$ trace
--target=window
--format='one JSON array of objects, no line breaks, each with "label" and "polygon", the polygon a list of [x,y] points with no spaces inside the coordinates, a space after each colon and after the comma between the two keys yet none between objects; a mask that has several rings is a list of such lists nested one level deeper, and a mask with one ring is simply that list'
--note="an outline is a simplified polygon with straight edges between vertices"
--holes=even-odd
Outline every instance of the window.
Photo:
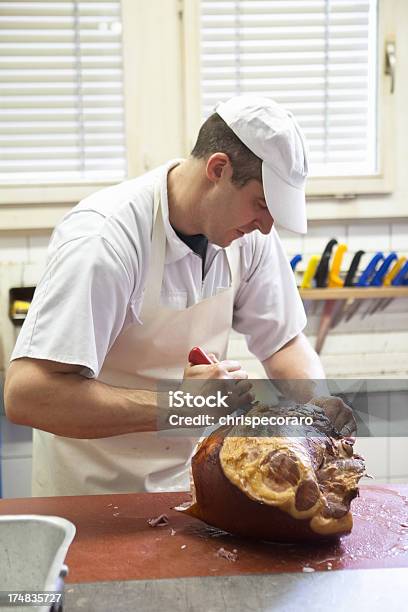
[{"label": "window", "polygon": [[[390,78],[384,76],[384,50],[395,31],[395,0],[158,0],[150,3],[145,0],[3,0],[0,8],[0,193],[1,223],[7,227],[52,226],[66,208],[103,186],[141,173],[171,158],[189,153],[200,124],[212,103],[241,90],[269,93],[292,108],[307,133],[313,157],[313,176],[308,182],[309,196],[390,192],[393,142],[393,97],[390,93]],[[20,205],[19,221],[15,226],[16,213],[8,205]],[[20,213],[24,211],[38,209],[30,218]]]},{"label": "window", "polygon": [[[384,150],[389,148],[392,121],[389,90],[384,87],[383,65],[384,31],[384,1],[377,0],[199,0],[196,22],[199,32],[199,100],[201,120],[210,114],[217,102],[241,93],[254,93],[271,97],[292,110],[306,134],[310,152],[310,176],[308,193],[313,195],[379,192],[390,190],[389,159],[385,159]],[[379,27],[381,14],[383,25]]]},{"label": "window", "polygon": [[37,1],[27,2],[2,2],[0,20],[0,91],[2,100],[0,122],[0,185],[4,202],[15,201],[15,189],[41,187],[42,201],[48,200],[46,190],[53,187],[52,200],[70,201],[70,195],[66,189],[56,194],[57,185],[78,186],[74,198],[83,196],[83,186],[88,185],[91,191],[96,189],[95,185],[118,181],[126,176],[125,136],[123,102],[121,15],[121,0],[71,0]]}]

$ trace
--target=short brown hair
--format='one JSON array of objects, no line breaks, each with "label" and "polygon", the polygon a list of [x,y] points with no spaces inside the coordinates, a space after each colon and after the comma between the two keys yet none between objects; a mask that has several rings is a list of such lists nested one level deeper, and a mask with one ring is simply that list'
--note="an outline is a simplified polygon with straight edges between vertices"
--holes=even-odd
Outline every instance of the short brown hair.
[{"label": "short brown hair", "polygon": [[249,181],[254,179],[262,182],[262,160],[253,153],[235,134],[220,116],[215,112],[203,124],[200,129],[196,143],[191,153],[194,158],[201,159],[207,159],[213,154],[217,152],[222,152],[228,155],[232,166],[233,171],[232,182],[237,186],[242,187]]}]

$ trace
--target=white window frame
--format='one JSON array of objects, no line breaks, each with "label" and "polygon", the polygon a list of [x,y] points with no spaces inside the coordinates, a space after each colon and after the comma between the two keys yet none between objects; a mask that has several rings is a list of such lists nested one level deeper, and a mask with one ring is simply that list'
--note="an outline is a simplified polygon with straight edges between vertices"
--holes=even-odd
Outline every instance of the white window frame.
[{"label": "white window frame", "polygon": [[[143,0],[121,0],[122,22],[125,120],[125,138],[127,157],[128,179],[137,176],[173,157],[179,157],[185,154],[184,107],[181,45],[182,41],[182,13],[180,0],[160,0],[148,3]],[[40,229],[52,229],[65,212],[83,198],[106,186],[111,185],[112,181],[84,182],[43,184],[25,186],[19,183],[0,184],[0,229],[5,231]]]},{"label": "white window frame", "polygon": [[[390,90],[390,77],[385,75],[385,50],[386,42],[395,41],[395,0],[378,0],[379,22],[377,45],[379,54],[378,63],[378,98],[377,102],[378,110],[378,174],[367,176],[310,177],[307,182],[306,194],[310,197],[324,197],[347,198],[362,194],[384,194],[393,192],[394,182],[393,170],[394,162],[393,156],[394,146],[394,96]],[[185,69],[186,122],[187,140],[191,148],[194,143],[199,126],[202,120],[200,102],[200,0],[184,0],[184,29]]]}]

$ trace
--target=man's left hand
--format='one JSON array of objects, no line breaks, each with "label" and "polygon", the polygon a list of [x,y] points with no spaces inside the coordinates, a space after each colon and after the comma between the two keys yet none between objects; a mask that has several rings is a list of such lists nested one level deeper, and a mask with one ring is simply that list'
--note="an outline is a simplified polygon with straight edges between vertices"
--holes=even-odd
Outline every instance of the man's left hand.
[{"label": "man's left hand", "polygon": [[311,399],[309,403],[314,404],[323,409],[327,416],[332,422],[336,430],[342,435],[346,437],[353,437],[356,432],[357,426],[356,420],[355,420],[352,409],[340,398],[335,396],[330,396],[326,397],[322,396],[323,397],[315,397]]}]

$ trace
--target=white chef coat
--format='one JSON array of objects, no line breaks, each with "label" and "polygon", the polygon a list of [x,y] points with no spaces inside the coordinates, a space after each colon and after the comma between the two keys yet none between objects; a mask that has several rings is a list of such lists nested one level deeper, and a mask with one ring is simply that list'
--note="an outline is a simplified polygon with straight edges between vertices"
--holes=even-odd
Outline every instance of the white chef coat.
[{"label": "white chef coat", "polygon": [[[169,223],[167,195],[167,174],[180,160],[172,161],[142,176],[102,190],[86,198],[70,211],[55,229],[49,245],[47,266],[37,288],[11,358],[29,357],[82,365],[85,377],[98,377],[106,356],[121,332],[134,323],[142,324],[140,314],[151,249],[154,186],[158,179],[162,184],[162,205],[167,245],[160,303],[175,309],[185,309],[229,286],[230,273],[225,251],[216,245],[208,244],[204,279],[202,279],[202,260],[177,235]],[[302,331],[306,323],[306,317],[290,266],[275,228],[266,236],[256,231],[239,239],[241,254],[240,285],[235,295],[234,304],[233,329],[246,335],[249,349],[261,362]]]}]

